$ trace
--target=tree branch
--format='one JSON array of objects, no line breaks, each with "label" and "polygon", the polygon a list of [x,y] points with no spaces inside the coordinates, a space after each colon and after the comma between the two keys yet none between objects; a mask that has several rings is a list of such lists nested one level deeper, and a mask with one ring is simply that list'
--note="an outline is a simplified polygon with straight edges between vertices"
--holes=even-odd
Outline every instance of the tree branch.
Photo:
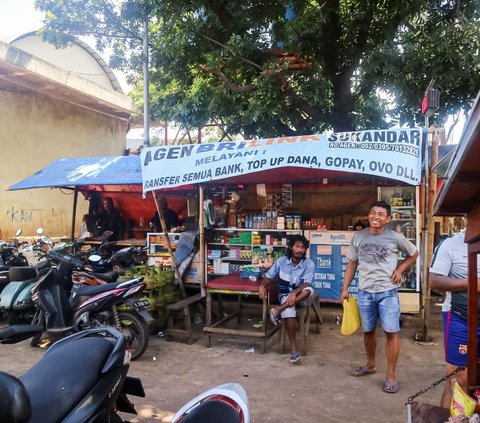
[{"label": "tree branch", "polygon": [[217,69],[208,69],[206,65],[200,63],[199,67],[204,70],[213,74],[223,81],[227,88],[233,92],[238,94],[242,94],[250,92],[254,90],[255,86],[252,84],[242,86],[234,84],[229,79],[224,73]]}]

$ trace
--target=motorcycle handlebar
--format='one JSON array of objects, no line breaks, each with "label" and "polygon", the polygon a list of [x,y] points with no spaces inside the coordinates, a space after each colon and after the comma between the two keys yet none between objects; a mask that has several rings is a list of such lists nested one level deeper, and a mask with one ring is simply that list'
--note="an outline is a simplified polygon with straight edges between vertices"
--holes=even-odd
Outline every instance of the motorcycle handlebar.
[{"label": "motorcycle handlebar", "polygon": [[51,259],[59,264],[63,263],[68,265],[73,268],[81,269],[84,267],[84,263],[80,260],[66,253],[59,252],[53,251],[49,251],[47,254],[48,258]]}]

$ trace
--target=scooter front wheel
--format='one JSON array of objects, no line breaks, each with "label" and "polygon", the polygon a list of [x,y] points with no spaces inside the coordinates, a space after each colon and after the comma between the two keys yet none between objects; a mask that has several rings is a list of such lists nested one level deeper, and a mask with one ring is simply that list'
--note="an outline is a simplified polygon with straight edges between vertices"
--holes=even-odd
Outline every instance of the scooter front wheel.
[{"label": "scooter front wheel", "polygon": [[130,350],[132,355],[131,359],[134,360],[140,357],[145,351],[148,345],[148,332],[146,326],[138,316],[130,312],[119,312],[118,315],[121,327],[116,329],[121,330],[127,341],[127,345]]}]

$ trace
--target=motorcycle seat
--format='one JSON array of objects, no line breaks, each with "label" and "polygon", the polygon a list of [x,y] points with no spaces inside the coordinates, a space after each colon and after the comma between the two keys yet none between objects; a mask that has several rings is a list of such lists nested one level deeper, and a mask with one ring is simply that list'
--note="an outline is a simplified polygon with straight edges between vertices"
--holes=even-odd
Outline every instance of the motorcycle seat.
[{"label": "motorcycle seat", "polygon": [[112,270],[104,273],[93,272],[89,272],[90,275],[94,277],[102,280],[106,282],[114,282],[118,279],[119,275],[120,274],[116,271]]},{"label": "motorcycle seat", "polygon": [[91,296],[100,293],[112,290],[122,284],[122,287],[127,286],[130,282],[132,286],[136,284],[140,281],[135,279],[130,281],[122,281],[110,283],[102,285],[94,286],[82,286],[76,291],[76,295],[81,296]]},{"label": "motorcycle seat", "polygon": [[[90,401],[86,399],[86,403],[95,404],[99,402],[92,390],[102,377],[101,372],[115,345],[114,339],[99,337],[86,337],[69,342],[62,341],[58,344],[54,344],[51,348],[38,363],[19,378],[27,390],[32,407],[32,416],[28,423],[39,423],[61,421],[84,400],[87,396],[91,395]],[[104,392],[107,398],[108,393]],[[98,390],[95,394],[99,394]]]}]

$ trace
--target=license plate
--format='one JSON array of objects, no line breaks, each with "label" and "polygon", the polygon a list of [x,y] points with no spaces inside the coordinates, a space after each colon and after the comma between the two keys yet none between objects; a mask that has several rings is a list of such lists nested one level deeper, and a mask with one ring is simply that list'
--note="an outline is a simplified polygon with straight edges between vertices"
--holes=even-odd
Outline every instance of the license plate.
[{"label": "license plate", "polygon": [[142,300],[134,302],[134,306],[135,308],[140,309],[146,308],[150,306],[150,304],[148,300]]}]

